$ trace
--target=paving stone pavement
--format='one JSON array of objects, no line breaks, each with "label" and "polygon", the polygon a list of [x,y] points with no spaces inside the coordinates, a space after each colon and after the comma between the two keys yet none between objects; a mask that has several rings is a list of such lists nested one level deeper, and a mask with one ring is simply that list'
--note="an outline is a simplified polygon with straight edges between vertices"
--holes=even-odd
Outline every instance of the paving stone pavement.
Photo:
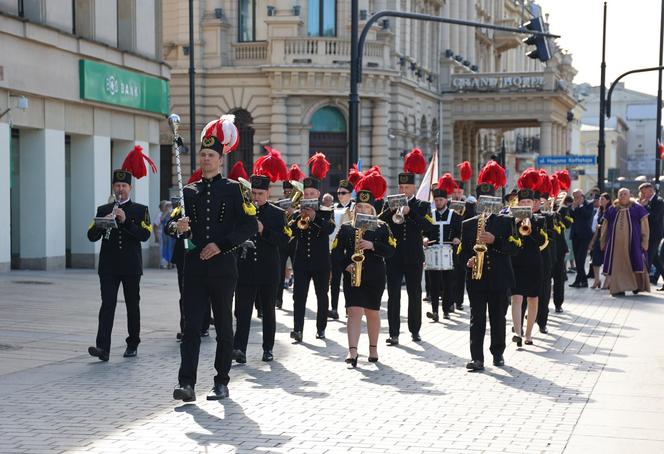
[{"label": "paving stone pavement", "polygon": [[221,402],[207,402],[204,397],[212,384],[214,339],[203,339],[196,403],[181,404],[170,399],[179,363],[179,348],[174,336],[177,325],[177,286],[174,272],[149,270],[142,279],[142,341],[137,358],[122,359],[126,329],[124,306],[118,304],[110,363],[102,363],[87,356],[87,346],[94,343],[99,296],[97,275],[92,272],[69,270],[65,272],[13,272],[0,275],[0,453],[213,453],[233,452],[318,453],[354,452],[379,453],[499,452],[516,453],[664,452],[664,349],[660,328],[664,311],[664,298],[656,294],[614,298],[593,289],[569,290],[564,314],[550,314],[550,335],[535,335],[535,345],[519,350],[508,344],[505,368],[491,367],[487,333],[485,373],[468,373],[463,367],[469,356],[468,310],[436,324],[423,320],[422,343],[411,342],[404,323],[399,347],[385,347],[387,323],[384,309],[378,364],[367,363],[368,341],[364,333],[359,344],[360,360],[356,371],[344,364],[346,335],[343,321],[330,321],[326,340],[315,340],[315,315],[308,310],[303,344],[291,344],[292,303],[289,297],[279,314],[274,363],[260,362],[260,320],[253,319],[247,365],[233,365],[230,388],[231,398]]}]

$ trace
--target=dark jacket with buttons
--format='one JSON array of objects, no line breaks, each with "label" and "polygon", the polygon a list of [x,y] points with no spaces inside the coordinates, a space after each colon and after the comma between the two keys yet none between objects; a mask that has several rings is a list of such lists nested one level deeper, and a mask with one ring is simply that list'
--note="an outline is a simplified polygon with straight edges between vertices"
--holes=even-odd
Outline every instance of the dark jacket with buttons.
[{"label": "dark jacket with buttons", "polygon": [[[91,223],[87,233],[88,239],[94,243],[102,238],[98,270],[98,274],[133,275],[143,275],[141,242],[147,241],[151,235],[152,227],[148,209],[145,205],[135,203],[130,200],[119,206],[126,214],[125,223],[118,223],[118,229],[112,229],[109,238],[105,238],[106,230],[97,228]],[[114,203],[108,203],[97,208],[96,217],[104,217],[113,211]]]},{"label": "dark jacket with buttons", "polygon": [[239,274],[238,283],[242,285],[277,285],[280,278],[280,256],[279,251],[288,241],[290,230],[286,225],[285,211],[268,202],[257,208],[257,218],[263,225],[263,233],[257,233],[251,238],[256,248],[246,248],[241,250],[239,260]]},{"label": "dark jacket with buttons", "polygon": [[[469,292],[474,291],[486,292],[491,291],[502,291],[514,287],[515,280],[511,262],[511,258],[519,249],[519,242],[516,236],[514,221],[508,216],[491,214],[487,219],[485,230],[495,236],[494,244],[487,245],[488,249],[484,256],[484,266],[481,280],[473,280],[471,269],[467,267],[466,279]],[[475,255],[473,248],[476,242],[479,215],[463,222],[460,255],[462,263],[465,267],[469,259]]]},{"label": "dark jacket with buttons", "polygon": [[388,224],[396,240],[396,252],[388,261],[388,266],[390,263],[403,264],[414,264],[421,266],[425,260],[423,246],[423,233],[426,235],[436,227],[432,223],[430,204],[412,197],[408,203],[410,210],[402,224],[395,224],[392,220],[394,212],[388,209],[385,201],[385,207],[380,215],[380,219]]},{"label": "dark jacket with buttons", "polygon": [[333,211],[322,211],[318,210],[314,219],[309,225],[308,229],[302,230],[297,227],[297,220],[301,217],[299,212],[294,213],[290,225],[294,237],[296,242],[293,266],[294,270],[301,269],[306,269],[319,271],[330,270],[331,266],[329,236],[334,232],[335,226],[333,215]]},{"label": "dark jacket with buttons", "polygon": [[530,235],[523,236],[519,232],[518,237],[521,241],[521,245],[512,259],[512,266],[516,269],[523,269],[525,268],[538,274],[542,272],[544,268],[551,269],[550,257],[548,253],[548,247],[542,250],[540,249],[545,243],[545,237],[542,232],[546,233],[545,228],[545,219],[542,215],[536,214],[530,219],[532,231]]},{"label": "dark jacket with buttons", "polygon": [[541,251],[543,270],[547,273],[551,271],[556,253],[557,244],[556,241],[554,227],[554,213],[547,213],[539,212],[535,214],[535,218],[539,220],[540,224],[537,233],[542,242],[541,246],[545,245],[545,239],[548,240],[548,245],[543,249]]},{"label": "dark jacket with buttons", "polygon": [[[258,231],[254,206],[244,199],[238,182],[224,178],[218,173],[215,177],[187,185],[183,190],[185,211],[190,220],[190,230],[181,236],[190,240],[194,247],[186,252],[185,259],[185,274],[191,273],[204,276],[224,276],[237,277],[237,248]],[[222,252],[207,260],[200,259],[201,250],[209,243],[215,243]],[[170,232],[176,232],[176,222],[181,216],[179,209],[172,217],[168,228]]]}]

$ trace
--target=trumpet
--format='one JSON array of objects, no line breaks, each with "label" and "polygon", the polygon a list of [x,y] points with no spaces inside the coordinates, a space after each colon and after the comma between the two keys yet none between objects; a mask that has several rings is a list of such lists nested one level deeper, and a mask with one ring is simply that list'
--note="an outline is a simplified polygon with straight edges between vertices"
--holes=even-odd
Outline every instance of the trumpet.
[{"label": "trumpet", "polygon": [[530,236],[532,233],[532,225],[529,218],[526,218],[522,220],[521,221],[518,228],[519,234],[522,236]]},{"label": "trumpet", "polygon": [[528,236],[532,234],[532,225],[531,221],[532,213],[532,208],[523,206],[512,206],[510,209],[510,214],[514,217],[516,222],[518,225],[518,231],[521,236]]},{"label": "trumpet", "polygon": [[[114,214],[116,209],[119,207],[120,201],[120,194],[118,193],[114,193],[114,198],[115,200],[113,208],[111,212],[112,215],[113,213],[113,217],[115,220],[116,215]],[[110,228],[107,228],[104,235],[104,239],[108,240],[110,237],[112,230],[112,228],[108,227]]]},{"label": "trumpet", "polygon": [[306,230],[309,228],[310,224],[310,217],[308,216],[303,216],[305,217],[300,217],[297,221],[296,226],[301,230]]},{"label": "trumpet", "polygon": [[405,222],[405,218],[403,214],[403,208],[405,207],[399,207],[396,211],[392,217],[392,220],[394,224],[402,224]]}]

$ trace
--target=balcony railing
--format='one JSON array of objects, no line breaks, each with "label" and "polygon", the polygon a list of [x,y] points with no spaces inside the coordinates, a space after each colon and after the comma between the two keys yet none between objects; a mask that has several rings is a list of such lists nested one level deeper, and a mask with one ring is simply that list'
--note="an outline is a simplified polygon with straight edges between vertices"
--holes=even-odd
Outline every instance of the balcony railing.
[{"label": "balcony railing", "polygon": [[233,64],[237,66],[242,66],[263,64],[267,61],[268,55],[268,41],[259,41],[257,42],[248,42],[234,43],[232,44]]}]

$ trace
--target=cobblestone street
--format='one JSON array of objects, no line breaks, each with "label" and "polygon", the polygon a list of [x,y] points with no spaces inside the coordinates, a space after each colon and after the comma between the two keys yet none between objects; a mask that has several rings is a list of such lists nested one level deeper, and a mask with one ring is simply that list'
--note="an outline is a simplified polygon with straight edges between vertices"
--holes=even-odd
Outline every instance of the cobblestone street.
[{"label": "cobblestone street", "polygon": [[511,452],[515,453],[664,452],[664,348],[660,329],[664,313],[664,298],[658,294],[611,298],[606,293],[588,289],[568,289],[564,314],[550,314],[550,335],[535,334],[535,345],[518,350],[508,343],[504,368],[492,367],[486,341],[486,372],[469,374],[463,367],[469,356],[468,307],[439,324],[423,321],[422,343],[411,342],[404,323],[399,347],[386,347],[385,301],[378,364],[367,363],[368,343],[365,333],[360,340],[358,369],[352,371],[343,361],[346,354],[345,323],[331,320],[325,341],[315,339],[314,313],[308,311],[303,343],[295,346],[289,338],[292,320],[290,292],[277,316],[277,337],[272,364],[260,362],[260,322],[254,317],[246,365],[232,365],[230,399],[216,403],[204,400],[213,378],[214,331],[202,343],[197,402],[185,405],[171,400],[179,363],[179,346],[175,339],[178,318],[176,272],[148,270],[142,280],[142,340],[137,358],[122,359],[126,329],[124,304],[118,304],[110,363],[99,362],[87,355],[87,347],[94,344],[99,297],[98,276],[91,271],[13,272],[0,276],[0,453],[105,453],[264,452],[313,453],[336,452]]}]

